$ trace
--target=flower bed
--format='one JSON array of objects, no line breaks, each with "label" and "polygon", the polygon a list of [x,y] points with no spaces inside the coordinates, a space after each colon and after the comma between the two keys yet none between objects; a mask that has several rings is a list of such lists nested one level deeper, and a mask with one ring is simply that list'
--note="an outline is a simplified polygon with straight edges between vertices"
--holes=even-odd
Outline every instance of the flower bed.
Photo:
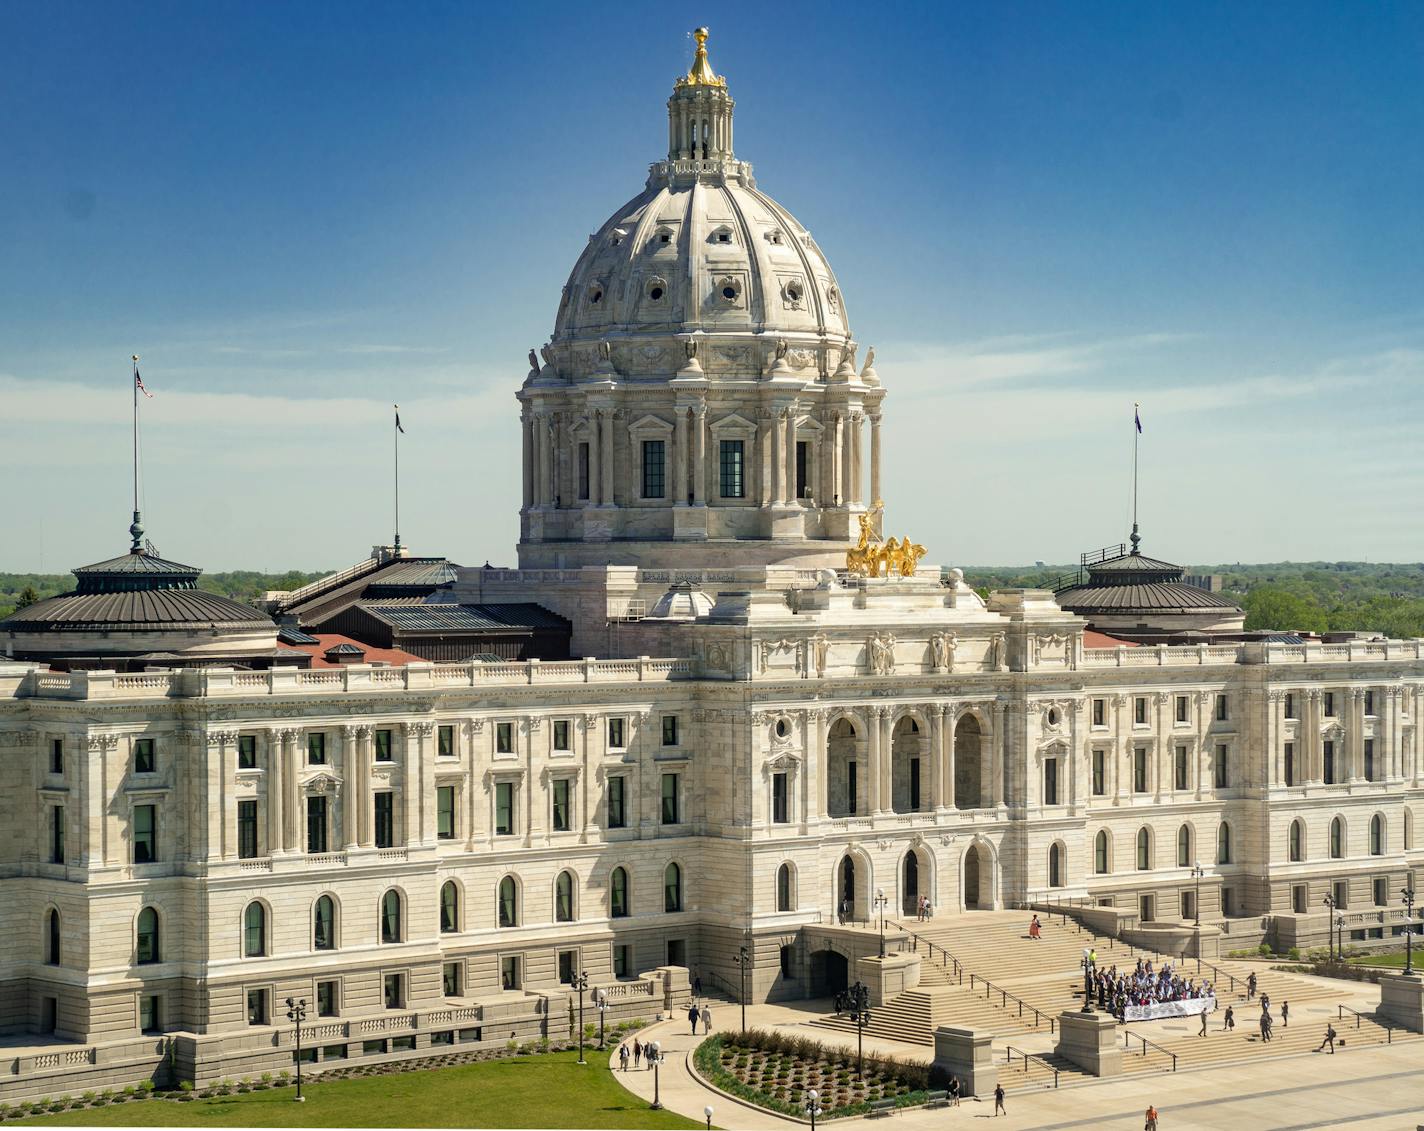
[{"label": "flower bed", "polygon": [[814,1039],[753,1030],[717,1034],[701,1043],[694,1053],[694,1064],[704,1079],[719,1089],[772,1112],[803,1117],[807,1090],[817,1090],[823,1119],[866,1113],[874,1101],[892,1100],[897,1107],[922,1105],[933,1082],[934,1069],[927,1063],[880,1056],[865,1056],[863,1078],[857,1075],[856,1050],[822,1044]]}]

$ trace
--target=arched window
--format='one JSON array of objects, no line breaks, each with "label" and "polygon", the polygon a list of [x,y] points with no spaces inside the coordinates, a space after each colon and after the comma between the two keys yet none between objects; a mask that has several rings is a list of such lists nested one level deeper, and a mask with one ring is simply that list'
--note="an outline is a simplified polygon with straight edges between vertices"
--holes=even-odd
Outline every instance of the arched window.
[{"label": "arched window", "polygon": [[1063,886],[1063,848],[1061,844],[1055,843],[1050,846],[1048,860],[1048,880],[1049,886],[1055,888]]},{"label": "arched window", "polygon": [[402,941],[402,903],[400,893],[395,889],[389,889],[382,897],[380,907],[380,943],[385,944],[398,943]]},{"label": "arched window", "polygon": [[61,928],[59,912],[55,909],[50,909],[46,917],[45,964],[58,966],[61,962]]},{"label": "arched window", "polygon": [[1177,867],[1190,867],[1193,862],[1193,844],[1192,829],[1190,825],[1184,823],[1179,829],[1177,835]]},{"label": "arched window", "polygon": [[1288,841],[1288,861],[1293,862],[1301,862],[1304,858],[1304,827],[1302,821],[1297,819],[1292,822],[1289,828]]},{"label": "arched window", "polygon": [[1094,850],[1094,869],[1096,874],[1104,875],[1109,873],[1109,840],[1106,830],[1099,830],[1095,837]]},{"label": "arched window", "polygon": [[1217,864],[1231,864],[1231,833],[1230,826],[1224,821],[1219,825],[1217,837]]},{"label": "arched window", "polygon": [[623,867],[618,867],[613,870],[610,879],[610,916],[614,918],[628,917],[629,912],[628,889],[628,879],[626,871]]},{"label": "arched window", "polygon": [[563,870],[556,879],[555,892],[555,917],[558,922],[574,922],[573,879],[571,873]]},{"label": "arched window", "polygon": [[790,863],[784,863],[778,868],[776,880],[776,904],[778,912],[788,912],[794,910],[794,894],[792,869]]},{"label": "arched window", "polygon": [[1343,820],[1339,817],[1335,817],[1331,822],[1329,834],[1329,854],[1331,858],[1338,859],[1344,857],[1344,831]]},{"label": "arched window", "polygon": [[514,927],[518,925],[518,903],[516,882],[512,876],[506,876],[499,882],[497,904],[498,912],[498,926],[502,928],[509,927]]},{"label": "arched window", "polygon": [[136,960],[138,964],[149,964],[158,963],[161,959],[159,916],[153,907],[145,907],[140,911],[137,921],[136,944]]},{"label": "arched window", "polygon": [[676,862],[667,864],[664,876],[664,896],[665,912],[671,913],[681,911],[683,906],[682,873],[680,866]]},{"label": "arched window", "polygon": [[1136,866],[1138,870],[1145,871],[1152,867],[1151,836],[1148,827],[1139,828],[1136,839]]},{"label": "arched window", "polygon": [[334,950],[336,946],[335,931],[335,902],[331,895],[321,895],[314,906],[313,929],[313,949],[318,950]]},{"label": "arched window", "polygon": [[262,903],[254,901],[245,908],[243,916],[243,957],[258,957],[266,955],[266,909]]},{"label": "arched window", "polygon": [[1384,851],[1384,831],[1383,818],[1377,813],[1371,819],[1369,830],[1369,851],[1371,855],[1380,856]]},{"label": "arched window", "polygon": [[440,933],[454,933],[459,931],[459,889],[454,880],[444,882],[440,894]]}]

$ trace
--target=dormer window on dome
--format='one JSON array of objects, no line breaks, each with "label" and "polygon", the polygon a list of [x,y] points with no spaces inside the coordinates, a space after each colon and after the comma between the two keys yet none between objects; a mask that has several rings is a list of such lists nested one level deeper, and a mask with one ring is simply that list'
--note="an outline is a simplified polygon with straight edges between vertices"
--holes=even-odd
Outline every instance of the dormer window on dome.
[{"label": "dormer window on dome", "polygon": [[596,305],[600,304],[603,300],[605,296],[605,288],[602,280],[596,280],[589,285],[588,292],[588,300],[591,304]]},{"label": "dormer window on dome", "polygon": [[732,228],[726,224],[722,224],[711,231],[709,239],[712,243],[725,245],[734,243],[734,236]]}]

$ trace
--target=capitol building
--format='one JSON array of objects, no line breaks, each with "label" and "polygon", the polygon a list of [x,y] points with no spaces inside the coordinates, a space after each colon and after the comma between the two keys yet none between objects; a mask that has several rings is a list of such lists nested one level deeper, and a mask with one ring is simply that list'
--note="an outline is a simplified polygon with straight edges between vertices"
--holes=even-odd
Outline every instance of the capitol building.
[{"label": "capitol building", "polygon": [[640,192],[594,230],[561,291],[551,337],[512,381],[523,443],[518,568],[466,567],[390,545],[344,571],[251,608],[198,589],[199,570],[146,551],[138,529],[126,554],[75,570],[76,588],[0,620],[0,760],[7,817],[0,852],[6,951],[0,962],[0,1025],[20,1046],[0,1100],[110,1086],[167,1071],[198,1082],[290,1068],[294,1050],[285,999],[309,1002],[302,1056],[312,1067],[568,1033],[582,972],[616,1018],[647,1017],[686,1002],[693,974],[708,992],[760,1001],[821,997],[874,967],[882,909],[893,932],[927,901],[937,925],[972,927],[978,910],[1088,905],[1171,954],[1324,945],[1337,908],[1347,940],[1388,942],[1403,930],[1397,896],[1423,860],[1413,821],[1423,793],[1424,643],[1245,632],[1242,610],[1131,543],[1091,554],[1058,587],[978,593],[882,505],[881,457],[895,375],[852,337],[849,296],[816,241],[734,152],[732,92],[708,61],[704,36],[667,102],[667,146]]}]

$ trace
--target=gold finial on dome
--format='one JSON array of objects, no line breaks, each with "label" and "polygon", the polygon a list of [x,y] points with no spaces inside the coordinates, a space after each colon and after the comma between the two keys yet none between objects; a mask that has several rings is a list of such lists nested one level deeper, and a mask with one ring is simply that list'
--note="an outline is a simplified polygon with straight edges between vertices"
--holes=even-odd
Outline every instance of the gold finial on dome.
[{"label": "gold finial on dome", "polygon": [[694,61],[688,74],[678,80],[678,86],[693,86],[726,87],[726,82],[724,78],[715,74],[711,67],[707,57],[706,42],[709,33],[707,27],[700,27],[692,31],[697,43]]}]

